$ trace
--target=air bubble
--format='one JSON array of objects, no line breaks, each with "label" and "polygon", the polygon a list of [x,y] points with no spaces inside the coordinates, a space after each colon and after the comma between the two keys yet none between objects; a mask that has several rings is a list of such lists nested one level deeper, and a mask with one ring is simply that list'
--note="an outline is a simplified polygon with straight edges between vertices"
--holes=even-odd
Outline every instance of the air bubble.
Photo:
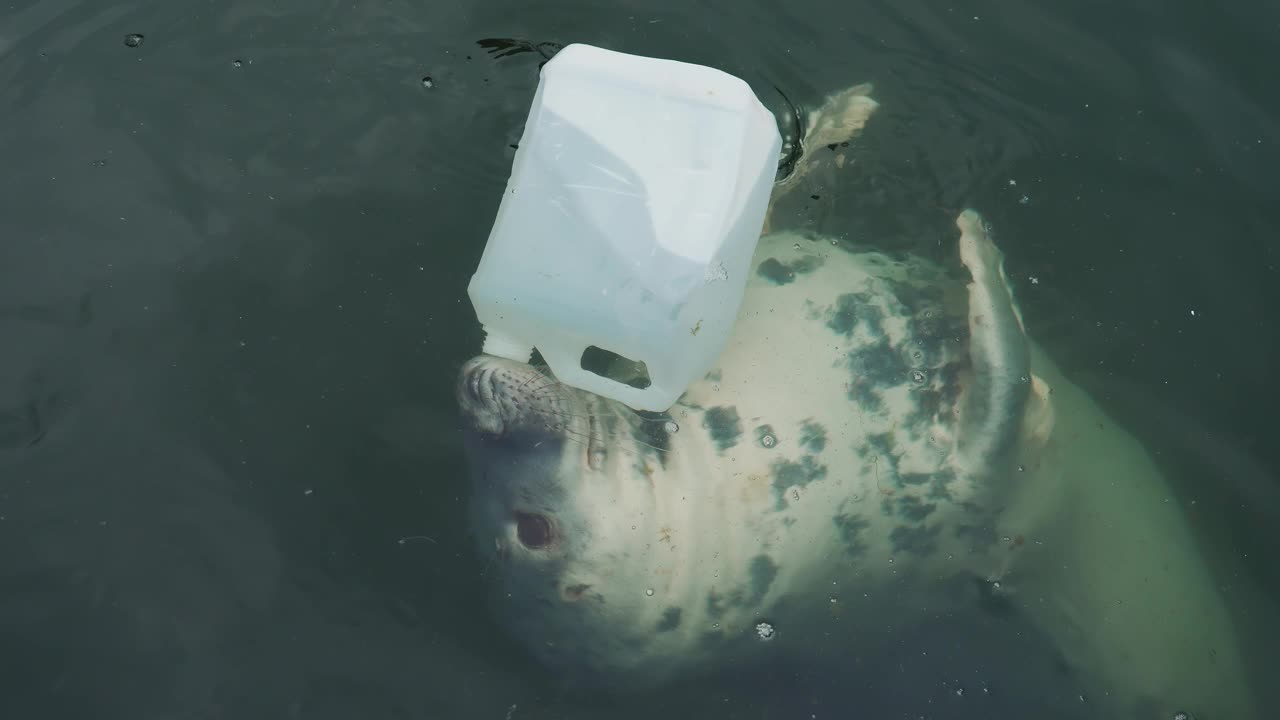
[{"label": "air bubble", "polygon": [[798,242],[793,245],[793,249],[796,250],[800,250],[802,246]]},{"label": "air bubble", "polygon": [[913,357],[916,359],[921,359],[923,354],[921,351],[918,350],[913,353]]},{"label": "air bubble", "polygon": [[236,59],[234,60],[233,61],[233,67],[238,68],[242,67],[243,63],[240,59]]},{"label": "air bubble", "polygon": [[766,434],[761,437],[760,441],[763,446],[767,448],[771,448],[775,445],[777,441],[775,437],[771,434]]},{"label": "air bubble", "polygon": [[759,639],[766,642],[772,640],[776,635],[776,631],[774,627],[771,623],[764,621],[757,623],[755,628],[756,634]]},{"label": "air bubble", "polygon": [[137,33],[132,33],[125,36],[124,43],[127,47],[133,48],[137,48],[144,42],[145,38],[143,34]]},{"label": "air bubble", "polygon": [[922,385],[926,382],[927,377],[925,373],[919,370],[913,370],[911,373],[911,377],[914,383],[918,385]]},{"label": "air bubble", "polygon": [[645,592],[646,596],[652,596],[656,593],[655,592],[653,588],[647,588]]},{"label": "air bubble", "polygon": [[669,420],[664,424],[665,431],[669,434],[674,434],[678,432],[680,428],[678,424],[675,421]]},{"label": "air bubble", "polygon": [[434,81],[432,77],[428,76],[424,76],[421,81],[423,87],[429,89],[434,88]]}]

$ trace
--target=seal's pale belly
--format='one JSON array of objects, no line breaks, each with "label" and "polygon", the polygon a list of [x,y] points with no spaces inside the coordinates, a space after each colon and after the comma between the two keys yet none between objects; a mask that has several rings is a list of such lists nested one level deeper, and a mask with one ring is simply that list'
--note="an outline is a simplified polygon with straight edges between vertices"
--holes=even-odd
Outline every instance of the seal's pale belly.
[{"label": "seal's pale belly", "polygon": [[[484,466],[474,503],[482,549],[510,560],[503,614],[540,656],[570,677],[624,685],[660,683],[675,673],[764,655],[752,644],[757,623],[777,623],[777,645],[810,646],[833,632],[860,633],[884,625],[884,610],[834,624],[830,606],[841,593],[883,593],[886,606],[943,575],[997,569],[989,558],[1001,542],[990,494],[1014,465],[993,463],[978,476],[956,459],[964,386],[971,374],[965,285],[927,261],[899,262],[876,252],[853,252],[826,239],[779,233],[760,240],[739,318],[719,365],[663,415],[645,417],[586,393],[557,384],[531,367],[492,358],[473,361],[463,400],[492,435],[473,440],[473,463]],[[490,396],[472,398],[479,376]],[[483,530],[500,530],[491,541]]]}]

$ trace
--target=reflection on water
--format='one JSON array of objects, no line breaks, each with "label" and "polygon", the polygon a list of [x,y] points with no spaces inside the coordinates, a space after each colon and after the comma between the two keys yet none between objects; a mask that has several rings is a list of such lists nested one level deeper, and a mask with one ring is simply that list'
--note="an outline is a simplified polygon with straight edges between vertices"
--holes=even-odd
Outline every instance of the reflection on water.
[{"label": "reflection on water", "polygon": [[[956,262],[944,238],[959,207],[980,206],[999,232],[1030,330],[1069,373],[1150,447],[1192,524],[1245,640],[1258,681],[1277,660],[1277,576],[1263,549],[1276,544],[1278,453],[1268,437],[1275,395],[1277,228],[1269,171],[1280,158],[1280,97],[1270,88],[1278,10],[1135,2],[1125,6],[896,3],[556,3],[359,4],[142,2],[114,7],[57,0],[0,9],[0,219],[0,630],[1,708],[14,717],[651,717],[657,713],[714,717],[842,717],[855,707],[947,717],[996,716],[1004,709],[1077,717],[1093,706],[1072,704],[1051,647],[1014,626],[937,618],[834,687],[820,672],[789,666],[628,699],[563,697],[492,622],[481,602],[490,568],[470,550],[453,376],[480,341],[464,292],[492,220],[544,52],[494,53],[478,39],[515,38],[531,43],[583,42],[719,66],[748,80],[769,108],[811,107],[833,88],[870,80],[883,107],[851,154],[850,171],[814,178],[785,221],[821,234]],[[1265,708],[1280,702],[1269,682],[1257,683]]]}]

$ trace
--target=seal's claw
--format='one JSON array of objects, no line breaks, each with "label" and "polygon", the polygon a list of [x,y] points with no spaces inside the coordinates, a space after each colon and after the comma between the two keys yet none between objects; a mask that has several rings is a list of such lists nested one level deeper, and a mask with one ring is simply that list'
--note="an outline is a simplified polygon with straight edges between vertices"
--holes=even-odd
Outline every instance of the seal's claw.
[{"label": "seal's claw", "polygon": [[961,261],[973,276],[968,288],[969,349],[973,377],[964,392],[958,435],[958,450],[963,468],[975,471],[999,467],[1008,460],[1007,453],[1014,445],[1021,431],[1023,416],[1031,386],[1030,351],[1021,320],[1003,266],[1003,256],[992,240],[981,215],[968,208],[955,220],[961,232],[959,243]]}]

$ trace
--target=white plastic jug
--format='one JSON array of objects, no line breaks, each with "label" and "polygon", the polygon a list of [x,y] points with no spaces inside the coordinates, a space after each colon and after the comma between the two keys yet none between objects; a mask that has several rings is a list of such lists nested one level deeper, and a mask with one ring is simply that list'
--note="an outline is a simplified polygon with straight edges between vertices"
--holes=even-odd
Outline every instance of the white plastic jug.
[{"label": "white plastic jug", "polygon": [[[575,43],[564,48],[545,64],[492,231],[469,287],[471,302],[487,334],[483,352],[527,362],[536,347],[559,381],[623,402],[636,410],[666,411],[692,382],[710,371],[727,341],[740,306],[752,255],[761,232],[782,144],[776,121],[743,80],[710,67],[630,55]],[[592,346],[644,365],[650,385],[641,389],[582,368],[583,354]]]}]

